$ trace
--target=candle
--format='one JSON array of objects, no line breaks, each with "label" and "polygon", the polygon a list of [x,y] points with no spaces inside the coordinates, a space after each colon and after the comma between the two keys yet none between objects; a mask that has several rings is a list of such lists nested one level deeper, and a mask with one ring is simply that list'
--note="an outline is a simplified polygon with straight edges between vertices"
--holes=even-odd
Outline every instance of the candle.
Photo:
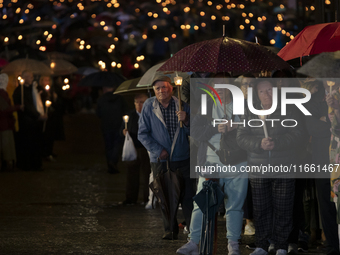
[{"label": "candle", "polygon": [[[50,107],[51,103],[51,101],[47,100],[46,99],[45,104],[46,109],[45,112],[46,116],[48,113],[48,108]],[[46,123],[46,119],[44,122],[43,129],[43,133],[45,131]]]},{"label": "candle", "polygon": [[265,138],[268,138],[268,133],[265,120],[266,118],[266,116],[264,115],[259,115],[259,117],[263,122],[263,126]]},{"label": "candle", "polygon": [[129,120],[129,116],[127,115],[123,116],[123,117],[125,124],[125,129],[127,129],[127,124]]},{"label": "candle", "polygon": [[[179,105],[179,111],[183,110],[182,109],[181,100],[181,94],[180,89],[182,84],[183,78],[179,76],[177,76],[177,71],[176,73],[176,77],[174,77],[174,82],[178,89],[178,93]],[[182,128],[183,124],[182,125],[182,121],[180,121],[180,128]]]},{"label": "candle", "polygon": [[25,81],[23,81],[25,80],[21,78],[20,80],[21,90],[21,105],[24,105],[24,91],[23,86]]},{"label": "candle", "polygon": [[332,91],[332,86],[336,85],[335,84],[335,82],[333,81],[327,81],[327,84],[330,88],[329,94],[330,93],[331,95]]},{"label": "candle", "polygon": [[46,84],[45,89],[47,92],[50,88],[50,86],[48,85],[47,86]]}]

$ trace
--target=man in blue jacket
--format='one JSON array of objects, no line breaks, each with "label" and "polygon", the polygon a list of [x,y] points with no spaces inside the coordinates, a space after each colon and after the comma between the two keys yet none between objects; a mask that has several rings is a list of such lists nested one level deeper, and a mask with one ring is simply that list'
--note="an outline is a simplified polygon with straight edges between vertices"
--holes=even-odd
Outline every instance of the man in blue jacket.
[{"label": "man in blue jacket", "polygon": [[[183,180],[184,186],[182,192],[183,196],[181,202],[186,223],[189,224],[191,219],[191,214],[193,207],[193,202],[192,198],[195,194],[194,185],[195,181],[190,179],[189,139],[188,138],[190,129],[189,126],[190,108],[186,103],[182,102],[183,110],[179,110],[179,103],[178,99],[172,96],[172,89],[170,77],[163,76],[154,78],[152,85],[156,96],[145,101],[139,121],[138,139],[150,153],[151,169],[155,179],[161,173],[167,171],[166,162],[168,159],[170,163],[170,170],[179,172]],[[162,216],[165,232],[163,239],[178,239],[178,226],[175,214],[173,219],[169,219],[166,214],[165,207],[161,205]],[[180,121],[183,121],[183,128],[180,127]],[[173,226],[170,226],[170,222],[174,222]]]}]

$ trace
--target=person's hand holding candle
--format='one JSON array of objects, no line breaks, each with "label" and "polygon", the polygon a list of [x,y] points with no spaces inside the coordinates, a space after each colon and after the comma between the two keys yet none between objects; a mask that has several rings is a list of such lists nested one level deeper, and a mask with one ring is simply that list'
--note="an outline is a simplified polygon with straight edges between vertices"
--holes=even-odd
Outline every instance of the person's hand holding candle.
[{"label": "person's hand holding candle", "polygon": [[[124,117],[123,115],[123,119],[125,123],[125,128],[127,131],[127,124],[129,120],[129,116],[128,115],[125,115]],[[124,133],[124,135],[125,135],[125,134]]]}]

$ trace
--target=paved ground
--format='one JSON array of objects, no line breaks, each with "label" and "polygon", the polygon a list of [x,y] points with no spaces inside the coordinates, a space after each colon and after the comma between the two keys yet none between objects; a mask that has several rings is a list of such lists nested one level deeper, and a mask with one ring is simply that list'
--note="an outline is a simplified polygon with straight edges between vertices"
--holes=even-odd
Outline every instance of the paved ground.
[{"label": "paved ground", "polygon": [[[124,166],[120,164],[121,174],[111,175],[106,172],[103,143],[97,118],[93,115],[69,115],[65,117],[66,141],[58,142],[55,147],[55,152],[58,156],[56,162],[44,162],[44,172],[25,172],[21,171],[0,173],[0,254],[114,254],[151,254],[160,255],[175,254],[176,249],[186,243],[186,235],[180,233],[178,241],[167,241],[160,239],[163,233],[159,210],[145,210],[142,205],[128,206],[119,206],[118,202],[124,200],[125,175]],[[218,218],[218,254],[227,254],[227,246],[225,236],[225,222],[222,216]],[[242,237],[242,254],[248,254],[251,252],[245,248],[245,243],[253,242],[253,237]],[[180,211],[178,220],[182,221],[182,216]],[[313,254],[318,254],[314,248]]]}]

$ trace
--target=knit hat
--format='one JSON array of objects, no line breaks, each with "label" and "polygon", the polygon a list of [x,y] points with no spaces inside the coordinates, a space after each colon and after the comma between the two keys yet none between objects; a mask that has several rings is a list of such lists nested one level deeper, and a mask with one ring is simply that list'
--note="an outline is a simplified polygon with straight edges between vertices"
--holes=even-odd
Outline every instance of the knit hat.
[{"label": "knit hat", "polygon": [[167,76],[159,76],[154,78],[152,83],[151,86],[154,86],[155,83],[159,81],[169,82],[167,83],[171,84],[171,79]]},{"label": "knit hat", "polygon": [[6,73],[2,73],[0,76],[0,89],[6,89],[8,84],[8,79],[9,81],[8,75]]}]

